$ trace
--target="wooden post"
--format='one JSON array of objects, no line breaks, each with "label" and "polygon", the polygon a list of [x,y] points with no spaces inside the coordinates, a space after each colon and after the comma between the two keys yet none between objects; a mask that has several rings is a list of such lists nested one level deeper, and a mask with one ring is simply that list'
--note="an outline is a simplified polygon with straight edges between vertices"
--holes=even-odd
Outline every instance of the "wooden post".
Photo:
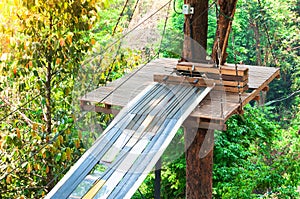
[{"label": "wooden post", "polygon": [[202,129],[199,128],[199,120],[192,118],[188,118],[184,124],[184,129],[186,157],[186,199],[212,199],[212,180],[213,158],[214,134],[214,130]]},{"label": "wooden post", "polygon": [[197,62],[202,60],[206,60],[207,37],[208,23],[208,0],[185,0],[184,2],[185,4],[189,4],[194,7],[194,14],[192,15],[187,15],[185,16],[184,33],[184,42],[183,53],[182,55],[184,60],[189,61]]}]

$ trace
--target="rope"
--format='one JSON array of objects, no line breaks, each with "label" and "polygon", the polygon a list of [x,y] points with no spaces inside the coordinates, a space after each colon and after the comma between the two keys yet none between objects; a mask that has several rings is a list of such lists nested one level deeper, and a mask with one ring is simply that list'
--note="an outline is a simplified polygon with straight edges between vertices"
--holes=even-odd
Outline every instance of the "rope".
[{"label": "rope", "polygon": [[236,75],[238,83],[238,87],[237,85],[238,89],[239,101],[240,105],[239,110],[241,113],[243,109],[242,102],[241,90],[240,81],[238,77],[238,69],[237,58],[236,53],[237,53],[235,49],[234,34],[232,30],[232,48],[234,55],[234,60]]},{"label": "rope", "polygon": [[176,14],[183,14],[179,12],[176,10],[176,0],[174,0],[173,3],[173,9]]},{"label": "rope", "polygon": [[126,0],[126,1],[120,14],[116,24],[113,30],[112,35],[113,37],[115,33],[115,32],[122,17],[124,13],[126,7],[127,7],[129,0]]},{"label": "rope", "polygon": [[[168,9],[166,16],[164,24],[163,32],[159,47],[158,56],[159,58],[160,55],[163,42],[166,32],[166,28],[169,16],[169,14],[171,2],[170,2],[167,11]],[[174,1],[175,3],[175,0]]]},{"label": "rope", "polygon": [[[122,44],[122,40],[121,39],[119,46],[118,44],[118,48],[115,56],[110,68],[109,69],[108,73],[105,80],[105,87],[107,84],[108,80],[113,68],[114,63],[115,64],[117,57],[118,53],[119,54]],[[131,15],[130,16],[128,21],[129,23],[130,24],[134,14],[136,10],[137,6],[139,2],[139,0],[137,0],[134,6],[134,9]],[[118,21],[120,20],[121,16],[122,15],[123,15],[124,10],[128,3],[128,0],[127,0],[123,8],[122,13],[121,13]],[[114,35],[114,31],[112,35],[112,36]],[[119,22],[115,25],[117,26],[117,25]]]},{"label": "rope", "polygon": [[134,6],[133,12],[132,13],[129,19],[129,21],[130,23],[136,10],[137,6],[139,2],[139,0],[137,0]]},{"label": "rope", "polygon": [[[219,78],[221,88],[223,86],[223,82],[221,68],[221,55],[222,51],[221,53],[220,42],[220,33],[218,29],[216,33],[217,39],[217,48],[218,46],[217,52],[217,56],[216,65],[219,71]],[[221,118],[224,118],[224,111],[223,102],[224,104],[223,99],[223,93],[221,89],[220,95],[221,93],[220,100],[220,114]],[[219,18],[219,14],[218,9],[216,9],[216,13],[217,23],[218,25]],[[216,6],[217,8],[217,4],[215,4]]]}]

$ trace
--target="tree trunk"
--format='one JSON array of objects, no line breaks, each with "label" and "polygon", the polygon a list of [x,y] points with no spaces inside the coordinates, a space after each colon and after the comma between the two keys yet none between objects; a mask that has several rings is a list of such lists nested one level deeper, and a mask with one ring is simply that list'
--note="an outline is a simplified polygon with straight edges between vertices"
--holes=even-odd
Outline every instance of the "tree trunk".
[{"label": "tree trunk", "polygon": [[[223,65],[226,61],[228,54],[226,53],[226,49],[228,45],[228,41],[231,29],[233,17],[234,17],[237,0],[218,0],[219,8],[220,6],[220,11],[217,26],[216,36],[213,47],[212,56],[212,60],[216,62],[217,63],[219,62],[218,57],[218,47],[220,47],[221,54],[220,55],[220,64]],[[219,45],[218,42],[218,38],[219,40]]]},{"label": "tree trunk", "polygon": [[47,133],[49,136],[52,132],[52,127],[51,129],[52,122],[51,113],[52,115],[51,104],[51,87],[52,71],[51,64],[52,63],[48,62],[47,69],[47,77],[45,85],[46,85],[46,116],[47,122],[46,120]]},{"label": "tree trunk", "polygon": [[186,199],[212,199],[212,180],[213,160],[214,130],[200,129],[198,127],[199,123],[197,119],[192,118],[188,118],[184,125],[185,129],[184,136],[185,136],[186,160]]},{"label": "tree trunk", "polygon": [[206,61],[207,36],[208,26],[208,0],[185,0],[184,3],[189,4],[194,7],[194,15],[185,15],[184,34],[184,41],[183,52],[182,56],[185,61],[192,61],[197,62]]},{"label": "tree trunk", "polygon": [[[262,66],[263,64],[262,62],[262,58],[260,46],[260,35],[258,26],[257,22],[253,21],[250,25],[253,29],[255,38],[256,54],[256,63],[258,66]],[[261,91],[260,96],[259,102],[259,106],[264,106],[266,100],[267,94],[267,92],[265,91]]]},{"label": "tree trunk", "polygon": [[257,22],[253,22],[250,24],[253,29],[255,38],[256,52],[256,61],[258,66],[262,66],[262,59],[260,45],[260,35],[258,26]]}]

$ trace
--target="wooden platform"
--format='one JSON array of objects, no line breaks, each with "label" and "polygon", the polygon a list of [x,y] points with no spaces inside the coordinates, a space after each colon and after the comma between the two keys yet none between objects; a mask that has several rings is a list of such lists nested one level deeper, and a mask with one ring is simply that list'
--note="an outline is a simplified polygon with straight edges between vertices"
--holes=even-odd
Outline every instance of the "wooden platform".
[{"label": "wooden platform", "polygon": [[[110,83],[106,87],[101,87],[93,91],[88,93],[80,99],[83,110],[92,111],[111,113],[117,113],[120,108],[125,106],[128,103],[153,81],[153,74],[161,74],[170,75],[177,64],[177,59],[165,59],[158,59],[151,62],[133,75],[132,74],[128,74],[121,78],[115,81]],[[236,93],[212,91],[193,112],[190,116],[200,118],[201,121],[213,121],[217,123],[224,123],[231,115],[236,114],[240,110],[239,95]],[[273,79],[280,76],[280,72],[278,68],[251,66],[246,65],[249,70],[249,80],[248,84],[249,88],[248,92],[242,94],[242,106],[244,106],[259,95],[260,91],[265,90]],[[221,103],[223,103],[223,110],[222,112]],[[124,82],[127,78],[128,80]]]},{"label": "wooden platform", "polygon": [[[182,124],[195,108],[207,95],[212,90],[212,86],[206,86],[193,87],[189,85],[157,83],[153,83],[142,92],[123,108],[92,146],[89,148],[69,171],[49,193],[45,199],[55,199],[76,198],[89,199],[93,198],[110,199],[120,198],[125,199],[130,199],[134,194],[165,151],[178,131]],[[96,168],[103,168],[99,170]]]}]

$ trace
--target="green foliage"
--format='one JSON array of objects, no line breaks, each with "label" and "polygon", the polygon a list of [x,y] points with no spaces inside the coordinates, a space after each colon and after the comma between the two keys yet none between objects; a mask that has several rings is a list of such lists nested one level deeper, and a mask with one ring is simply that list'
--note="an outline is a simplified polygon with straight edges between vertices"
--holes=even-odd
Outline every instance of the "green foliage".
[{"label": "green foliage", "polygon": [[244,116],[235,116],[228,121],[228,131],[217,133],[214,155],[214,196],[217,198],[247,198],[268,197],[276,195],[279,198],[294,198],[300,195],[296,191],[300,181],[299,168],[299,162],[295,156],[299,147],[299,137],[293,131],[290,136],[286,137],[286,132],[282,130],[273,122],[269,121],[268,115],[271,114],[270,110],[253,108],[248,106]]},{"label": "green foliage", "polygon": [[[40,198],[51,188],[69,167],[73,161],[77,159],[83,151],[81,143],[81,136],[73,126],[74,120],[71,103],[72,99],[70,94],[74,85],[73,81],[84,55],[91,47],[91,43],[89,30],[96,19],[95,2],[91,1],[37,1],[31,2],[27,1],[25,7],[18,5],[16,24],[18,24],[14,37],[10,37],[9,48],[6,52],[6,58],[1,61],[1,106],[1,153],[1,175],[0,180],[1,198],[15,198],[19,197]],[[9,112],[13,113],[7,116]]]}]

